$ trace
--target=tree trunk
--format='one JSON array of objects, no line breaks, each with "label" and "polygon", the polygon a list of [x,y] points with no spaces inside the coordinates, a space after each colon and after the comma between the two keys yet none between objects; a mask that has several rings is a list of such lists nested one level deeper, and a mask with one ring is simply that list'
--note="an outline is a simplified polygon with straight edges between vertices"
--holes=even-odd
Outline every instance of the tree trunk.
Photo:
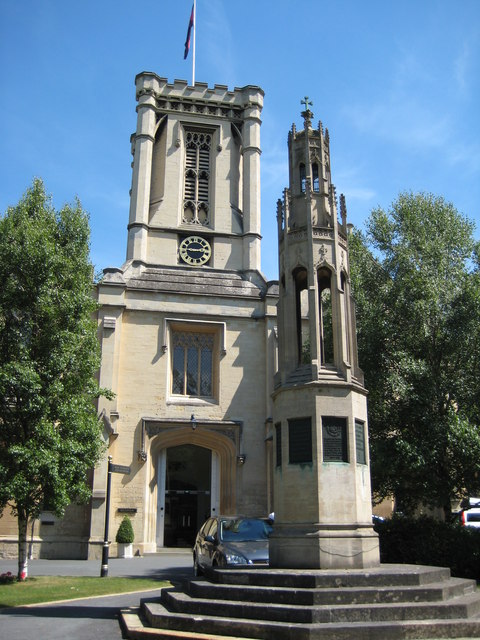
[{"label": "tree trunk", "polygon": [[446,502],[443,507],[444,521],[450,523],[448,522],[452,522],[452,517],[451,502]]},{"label": "tree trunk", "polygon": [[19,581],[25,580],[28,576],[28,552],[27,537],[28,517],[24,514],[18,513],[18,573],[17,577]]}]

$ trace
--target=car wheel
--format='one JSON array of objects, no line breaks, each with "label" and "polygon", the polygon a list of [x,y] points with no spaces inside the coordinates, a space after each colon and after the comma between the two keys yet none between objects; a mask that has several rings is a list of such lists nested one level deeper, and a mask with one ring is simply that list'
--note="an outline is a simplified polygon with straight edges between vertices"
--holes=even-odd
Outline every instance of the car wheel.
[{"label": "car wheel", "polygon": [[203,573],[199,564],[198,563],[197,557],[194,554],[193,568],[195,578],[196,577],[201,576]]}]

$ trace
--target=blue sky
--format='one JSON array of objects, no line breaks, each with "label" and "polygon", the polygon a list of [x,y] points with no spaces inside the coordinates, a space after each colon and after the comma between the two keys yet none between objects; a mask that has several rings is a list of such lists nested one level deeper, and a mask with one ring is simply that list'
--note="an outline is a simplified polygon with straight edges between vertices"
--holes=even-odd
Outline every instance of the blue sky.
[{"label": "blue sky", "polygon": [[[262,268],[268,279],[277,278],[275,205],[288,181],[286,138],[292,123],[302,126],[300,100],[307,94],[313,102],[314,122],[321,120],[330,131],[333,179],[338,192],[346,195],[349,221],[362,229],[372,207],[388,207],[402,190],[424,191],[443,196],[477,224],[476,237],[480,239],[480,0],[363,0],[232,1],[224,0],[197,0],[197,41],[196,80],[231,87],[257,84],[265,90],[262,132]],[[0,140],[0,212],[17,202],[36,175],[42,178],[57,207],[78,197],[90,215],[92,231],[91,256],[97,269],[121,265],[125,257],[131,171],[130,136],[136,125],[134,77],[145,69],[170,79],[191,79],[191,60],[183,61],[183,49],[192,0],[94,0],[0,0]]]}]

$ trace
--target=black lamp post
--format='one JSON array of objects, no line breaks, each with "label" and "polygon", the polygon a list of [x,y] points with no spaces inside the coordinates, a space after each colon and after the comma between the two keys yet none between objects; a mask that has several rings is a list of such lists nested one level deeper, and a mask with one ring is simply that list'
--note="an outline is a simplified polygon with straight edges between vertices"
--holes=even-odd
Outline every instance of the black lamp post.
[{"label": "black lamp post", "polygon": [[108,536],[109,538],[109,519],[110,503],[111,481],[112,470],[111,466],[112,456],[108,456],[107,481],[105,507],[105,520],[104,539],[102,551],[102,561],[100,577],[107,577],[108,575],[109,544]]}]

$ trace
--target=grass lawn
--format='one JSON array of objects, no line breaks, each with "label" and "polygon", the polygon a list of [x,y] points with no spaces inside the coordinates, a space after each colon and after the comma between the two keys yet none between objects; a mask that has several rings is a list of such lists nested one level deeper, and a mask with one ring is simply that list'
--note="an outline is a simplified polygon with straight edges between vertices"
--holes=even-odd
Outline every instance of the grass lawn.
[{"label": "grass lawn", "polygon": [[134,591],[158,589],[165,586],[170,586],[169,582],[156,579],[144,578],[96,577],[39,576],[28,578],[24,581],[0,585],[0,608],[18,606],[79,598],[122,593]]}]

